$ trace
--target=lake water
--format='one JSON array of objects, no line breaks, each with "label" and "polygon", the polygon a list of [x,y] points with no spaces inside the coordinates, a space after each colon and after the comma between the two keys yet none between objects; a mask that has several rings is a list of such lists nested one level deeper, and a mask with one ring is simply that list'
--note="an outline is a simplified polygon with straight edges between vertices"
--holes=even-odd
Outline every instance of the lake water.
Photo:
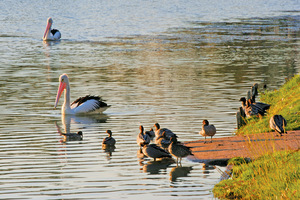
[{"label": "lake water", "polygon": [[[240,105],[239,98],[244,95],[253,83],[266,84],[268,89],[275,89],[284,83],[286,79],[299,72],[300,1],[180,1],[90,1],[0,1],[0,95],[0,199],[194,199],[213,199],[212,188],[219,181],[220,173],[211,166],[203,168],[202,164],[184,158],[181,167],[176,167],[175,161],[166,160],[154,162],[147,158],[141,159],[136,142],[139,124],[148,129],[156,122],[176,132],[181,142],[203,139],[198,133],[203,119],[207,119],[218,128],[216,137],[233,135],[236,127],[235,113]],[[70,76],[71,92],[71,101],[86,94],[101,95],[111,107],[103,115],[86,117],[61,117],[59,109],[53,110],[58,84],[58,76],[65,72]],[[41,40],[49,15],[54,19],[53,28],[59,29],[62,34],[62,41],[45,43]],[[113,130],[113,137],[117,140],[116,149],[110,153],[102,150],[101,143],[107,129]],[[83,131],[83,141],[63,142],[60,132],[74,132]],[[225,167],[218,166],[222,171]]]}]

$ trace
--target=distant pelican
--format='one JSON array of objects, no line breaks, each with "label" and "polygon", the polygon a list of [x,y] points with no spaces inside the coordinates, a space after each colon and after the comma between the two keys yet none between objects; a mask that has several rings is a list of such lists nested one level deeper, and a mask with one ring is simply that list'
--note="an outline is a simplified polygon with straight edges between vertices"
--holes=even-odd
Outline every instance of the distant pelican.
[{"label": "distant pelican", "polygon": [[282,115],[275,115],[271,117],[269,122],[270,128],[274,130],[280,134],[281,137],[284,132],[285,134],[285,128],[287,124],[286,120],[284,119]]},{"label": "distant pelican", "polygon": [[59,40],[61,37],[61,32],[60,34],[59,30],[55,29],[51,29],[51,27],[53,23],[53,21],[51,17],[50,16],[47,20],[47,24],[45,32],[43,38],[44,41],[50,41]]},{"label": "distant pelican", "polygon": [[84,97],[81,97],[76,100],[72,103],[70,105],[70,91],[69,78],[67,74],[62,74],[59,78],[59,87],[56,98],[55,107],[56,108],[60,98],[63,91],[65,91],[64,100],[64,102],[62,108],[62,114],[65,115],[74,115],[79,114],[96,113],[94,112],[100,113],[106,110],[111,105],[108,105],[104,102],[102,101],[101,97],[97,96],[92,96],[88,95]]},{"label": "distant pelican", "polygon": [[198,133],[201,135],[205,137],[205,142],[203,143],[206,143],[206,136],[211,136],[211,144],[212,142],[212,138],[215,134],[216,133],[216,129],[214,125],[209,125],[209,122],[207,120],[203,120],[202,130]]}]

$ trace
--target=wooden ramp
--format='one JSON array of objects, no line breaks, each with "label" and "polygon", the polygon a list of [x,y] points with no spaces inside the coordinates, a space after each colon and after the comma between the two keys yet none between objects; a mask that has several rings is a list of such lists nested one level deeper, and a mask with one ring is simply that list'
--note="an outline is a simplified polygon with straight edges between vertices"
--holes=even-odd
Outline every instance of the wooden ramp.
[{"label": "wooden ramp", "polygon": [[265,153],[272,152],[279,150],[300,150],[300,130],[296,131],[289,131],[281,137],[274,132],[268,133],[256,134],[245,136],[237,136],[218,138],[213,138],[213,142],[204,144],[204,140],[186,142],[185,145],[192,147],[192,151],[194,155],[189,157],[190,160],[207,164],[218,165],[227,165],[227,161],[231,158],[236,157],[242,157],[252,159],[261,155]]}]

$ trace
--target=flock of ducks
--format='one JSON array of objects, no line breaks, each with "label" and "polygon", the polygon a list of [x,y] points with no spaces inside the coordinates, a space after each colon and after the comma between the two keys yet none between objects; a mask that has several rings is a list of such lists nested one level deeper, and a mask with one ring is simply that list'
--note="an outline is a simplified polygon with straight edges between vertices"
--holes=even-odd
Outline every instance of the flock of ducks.
[{"label": "flock of ducks", "polygon": [[[157,122],[153,126],[155,130],[154,131],[152,127],[149,131],[144,131],[144,127],[139,125],[139,132],[136,138],[136,142],[140,149],[139,152],[140,153],[147,157],[152,158],[156,161],[156,159],[165,158],[169,158],[176,157],[176,163],[181,165],[182,158],[184,158],[190,155],[194,156],[193,155],[191,148],[186,146],[177,140],[178,136],[169,129],[165,128],[160,128],[160,126]],[[213,125],[209,125],[209,122],[206,120],[204,120],[200,134],[204,136],[212,136],[216,133],[216,129]],[[112,132],[107,129],[108,137],[104,138],[102,143],[102,147],[106,149],[107,148],[115,147],[116,141],[112,136]],[[152,140],[155,143],[151,143]]]},{"label": "flock of ducks", "polygon": [[[256,84],[255,83],[253,87],[255,91],[251,93],[253,94],[250,98],[246,99],[245,97],[239,98],[242,103],[242,111],[244,112],[241,117],[248,118],[249,118],[253,116],[264,116],[269,108],[270,108],[270,104],[268,104],[260,102],[255,102],[255,96],[257,93],[257,89],[258,85]],[[270,118],[269,123],[269,127],[276,132],[277,132],[281,137],[283,133],[287,133],[285,129],[287,122],[282,115],[274,115]]]}]

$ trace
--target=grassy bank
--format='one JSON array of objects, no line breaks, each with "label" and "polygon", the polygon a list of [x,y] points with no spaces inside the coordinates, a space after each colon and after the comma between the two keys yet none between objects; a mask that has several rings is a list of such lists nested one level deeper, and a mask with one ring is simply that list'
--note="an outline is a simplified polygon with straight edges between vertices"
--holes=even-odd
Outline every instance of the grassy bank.
[{"label": "grassy bank", "polygon": [[261,118],[257,117],[253,117],[246,119],[247,123],[246,125],[237,130],[236,134],[241,135],[252,134],[257,133],[270,132],[271,130],[269,127],[269,121],[271,117],[276,114],[281,114],[287,121],[286,130],[294,130],[300,128],[300,75],[296,75],[282,86],[279,90],[271,91],[265,91],[264,93],[260,93],[260,101],[266,103],[270,104],[271,106],[266,115]]},{"label": "grassy bank", "polygon": [[290,152],[292,151],[282,151],[271,154],[265,155],[250,163],[236,162],[236,158],[229,162],[234,162],[233,173],[232,179],[222,181],[214,187],[213,192],[215,196],[221,199],[300,199],[300,151]]},{"label": "grassy bank", "polygon": [[[273,153],[266,153],[248,164],[241,158],[235,158],[231,160],[229,164],[233,164],[233,174],[231,179],[222,181],[215,186],[213,192],[216,197],[222,199],[300,199],[300,150],[296,151],[280,151]],[[287,121],[287,125],[286,130],[294,130],[300,128],[300,76],[297,75],[288,81],[278,90],[265,92],[260,94],[260,101],[271,105],[271,106],[267,114],[263,117],[253,117],[247,120],[247,124],[238,130],[236,134],[241,134],[245,135],[250,134],[270,132],[269,123],[270,117],[275,114],[281,114]]]}]

